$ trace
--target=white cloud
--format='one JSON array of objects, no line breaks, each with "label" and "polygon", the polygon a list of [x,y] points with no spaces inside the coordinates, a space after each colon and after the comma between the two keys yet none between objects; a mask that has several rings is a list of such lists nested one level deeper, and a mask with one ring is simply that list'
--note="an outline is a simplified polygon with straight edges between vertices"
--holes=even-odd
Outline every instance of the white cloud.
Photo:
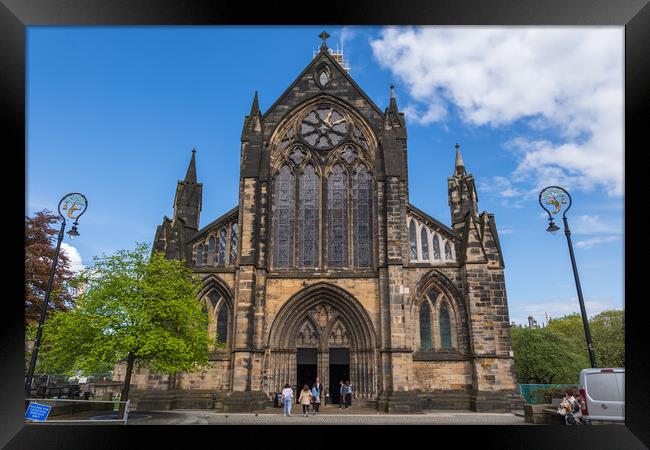
[{"label": "white cloud", "polygon": [[346,26],[341,29],[340,36],[340,42],[342,46],[343,47],[357,36],[358,32],[358,28],[353,26]]},{"label": "white cloud", "polygon": [[581,240],[576,242],[576,248],[589,249],[597,245],[605,243],[613,242],[621,239],[621,236],[606,236],[604,237],[597,237],[585,240]]},{"label": "white cloud", "polygon": [[623,234],[621,229],[609,223],[604,222],[599,215],[581,215],[576,217],[575,224],[571,225],[572,232],[575,234],[582,234],[619,233]]},{"label": "white cloud", "polygon": [[[514,137],[508,144],[518,152],[519,164],[513,175],[515,181],[536,184],[536,188],[559,181],[567,187],[588,190],[598,186],[604,187],[610,195],[620,195],[623,191],[623,28],[549,27],[444,27],[398,28],[390,27],[382,30],[380,37],[370,42],[375,57],[380,65],[391,71],[406,87],[415,104],[406,106],[413,123],[427,124],[445,119],[450,103],[458,107],[462,119],[471,125],[496,127],[524,123],[535,135]],[[553,130],[555,139],[539,137],[539,131]]]},{"label": "white cloud", "polygon": [[74,247],[62,241],[61,246],[61,251],[65,252],[70,262],[70,270],[76,274],[77,273],[84,269],[84,264],[83,266],[82,258],[78,250]]}]

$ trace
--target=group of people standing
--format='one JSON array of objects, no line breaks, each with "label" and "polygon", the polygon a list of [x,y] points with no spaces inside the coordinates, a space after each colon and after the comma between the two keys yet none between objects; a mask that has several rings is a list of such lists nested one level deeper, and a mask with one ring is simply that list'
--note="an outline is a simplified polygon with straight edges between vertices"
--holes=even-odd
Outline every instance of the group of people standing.
[{"label": "group of people standing", "polygon": [[581,410],[585,407],[584,401],[580,395],[574,396],[572,391],[565,391],[565,395],[562,400],[558,409],[558,414],[563,416],[566,425],[583,425],[589,422],[583,422],[582,414]]},{"label": "group of people standing", "polygon": [[[299,394],[297,402],[302,406],[304,416],[308,416],[310,405],[313,405],[313,415],[318,415],[321,402],[323,400],[324,392],[323,386],[320,381],[320,378],[317,378],[311,389],[305,384]],[[291,416],[291,411],[294,399],[294,392],[289,384],[286,384],[281,394],[284,411],[284,416]],[[349,381],[340,381],[340,396],[339,409],[344,404],[346,408],[351,406],[352,388]]]}]

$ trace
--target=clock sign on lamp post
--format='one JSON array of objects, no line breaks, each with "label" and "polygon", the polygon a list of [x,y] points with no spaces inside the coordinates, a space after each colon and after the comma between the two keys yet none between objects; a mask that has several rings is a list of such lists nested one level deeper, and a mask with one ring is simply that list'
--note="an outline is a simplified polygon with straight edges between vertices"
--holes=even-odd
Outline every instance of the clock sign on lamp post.
[{"label": "clock sign on lamp post", "polygon": [[566,214],[572,205],[572,200],[570,194],[564,188],[557,186],[550,186],[543,189],[539,195],[539,202],[542,207],[548,214],[549,225],[546,231],[552,233],[556,233],[560,228],[554,223],[553,216],[563,210],[563,217],[564,229],[567,240],[572,266],[580,307],[590,360],[592,369],[596,367],[595,353],[592,341],[582,292],[578,273],[573,249],[570,230]]},{"label": "clock sign on lamp post", "polygon": [[61,227],[58,236],[57,245],[53,261],[47,289],[45,297],[42,306],[35,340],[25,384],[25,394],[29,397],[31,393],[32,380],[34,375],[35,365],[42,335],[42,330],[46,315],[59,257],[60,249],[63,238],[66,225],[66,216],[70,219],[74,220],[72,228],[68,233],[70,240],[80,235],[77,230],[78,220],[87,208],[88,202],[85,196],[79,193],[70,193],[61,199],[58,206],[58,211],[62,221]]}]

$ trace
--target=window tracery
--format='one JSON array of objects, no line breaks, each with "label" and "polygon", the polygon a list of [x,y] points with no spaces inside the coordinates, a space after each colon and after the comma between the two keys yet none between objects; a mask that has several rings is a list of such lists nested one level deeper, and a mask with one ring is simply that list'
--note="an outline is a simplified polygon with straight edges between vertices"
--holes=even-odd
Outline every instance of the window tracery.
[{"label": "window tracery", "polygon": [[299,237],[298,250],[298,255],[299,265],[303,267],[314,267],[318,266],[318,234],[320,199],[320,178],[311,164],[306,166],[303,172],[300,176],[299,191],[299,224],[298,233]]},{"label": "window tracery", "polygon": [[415,220],[411,220],[409,227],[409,233],[410,255],[410,260],[417,260],[417,248],[416,227]]},{"label": "window tracery", "polygon": [[452,251],[449,242],[446,242],[445,245],[445,259],[447,260],[451,260],[452,258]]},{"label": "window tracery", "polygon": [[422,227],[420,235],[421,235],[421,237],[420,242],[421,240],[422,258],[424,260],[429,260],[429,253],[428,236],[427,231],[425,227]]},{"label": "window tracery", "polygon": [[199,244],[197,247],[196,262],[196,266],[202,266],[203,264],[204,245],[203,244]]},{"label": "window tracery", "polygon": [[295,177],[287,165],[283,165],[275,179],[276,203],[274,213],[274,267],[285,268],[291,267],[293,262],[293,228],[294,206]]},{"label": "window tracery", "polygon": [[440,249],[439,238],[437,234],[433,234],[433,257],[436,261],[441,259],[440,254]]},{"label": "window tracery", "polygon": [[208,250],[208,254],[207,261],[208,265],[212,265],[215,261],[216,241],[215,237],[212,234],[209,239]]},{"label": "window tracery", "polygon": [[226,242],[227,244],[226,235],[227,233],[225,228],[221,228],[219,231],[219,247],[217,264],[220,268],[225,266],[226,250]]},{"label": "window tracery", "polygon": [[354,263],[355,267],[370,267],[372,264],[372,200],[373,184],[372,179],[365,165],[360,164],[353,176],[353,208],[354,240]]},{"label": "window tracery", "polygon": [[440,342],[441,348],[452,348],[451,331],[451,326],[449,313],[447,307],[445,303],[443,303],[440,308],[439,315]]},{"label": "window tracery", "polygon": [[421,303],[420,310],[420,348],[424,350],[433,349],[432,340],[431,314],[429,304],[426,300]]},{"label": "window tracery", "polygon": [[341,165],[338,164],[333,167],[328,179],[328,201],[327,205],[328,211],[328,265],[332,267],[347,267],[348,235],[347,231],[348,219],[347,215],[348,211],[348,178],[346,173]]},{"label": "window tracery", "polygon": [[230,245],[230,264],[233,265],[235,264],[237,259],[238,243],[238,225],[236,221],[231,224]]}]

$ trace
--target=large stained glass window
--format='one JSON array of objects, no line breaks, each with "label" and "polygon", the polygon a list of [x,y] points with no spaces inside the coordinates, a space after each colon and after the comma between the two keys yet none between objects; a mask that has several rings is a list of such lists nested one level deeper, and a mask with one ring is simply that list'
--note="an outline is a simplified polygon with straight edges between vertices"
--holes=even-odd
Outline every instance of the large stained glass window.
[{"label": "large stained glass window", "polygon": [[331,267],[343,267],[347,266],[348,262],[347,254],[348,250],[347,224],[348,192],[348,177],[342,166],[336,164],[329,175],[328,182],[328,202],[327,206],[328,216],[328,265]]},{"label": "large stained glass window", "polygon": [[427,260],[429,259],[429,253],[428,236],[426,228],[423,227],[421,230],[421,241],[422,255],[422,259]]},{"label": "large stained glass window", "polygon": [[320,190],[320,184],[319,177],[315,169],[312,165],[307,165],[300,176],[299,183],[299,210],[298,233],[299,238],[298,251],[298,262],[301,267],[314,267],[318,266],[318,237]]},{"label": "large stained glass window", "polygon": [[410,259],[413,260],[417,260],[417,247],[416,232],[416,228],[415,221],[411,220],[409,227],[409,233],[410,255]]},{"label": "large stained glass window", "polygon": [[226,304],[222,300],[222,302],[217,318],[217,342],[222,343],[226,343],[228,335],[228,309]]},{"label": "large stained glass window", "polygon": [[215,263],[216,241],[215,237],[211,236],[209,240],[208,251],[208,255],[207,262],[208,260],[208,265],[212,265]]},{"label": "large stained glass window", "polygon": [[445,257],[447,260],[451,260],[452,258],[452,253],[450,245],[449,242],[445,243]]},{"label": "large stained glass window", "polygon": [[440,340],[442,348],[452,348],[451,337],[451,327],[449,313],[447,308],[444,302],[440,308],[439,317]]},{"label": "large stained glass window", "polygon": [[357,267],[372,267],[372,203],[373,181],[365,165],[359,165],[353,176],[353,211],[354,255],[354,265]]},{"label": "large stained glass window", "polygon": [[432,348],[431,317],[429,303],[426,301],[422,301],[420,308],[420,348],[424,350]]},{"label": "large stained glass window", "polygon": [[236,263],[238,246],[238,226],[237,222],[231,223],[230,246],[230,264],[233,265]]},{"label": "large stained glass window", "polygon": [[220,268],[225,266],[226,251],[227,235],[226,229],[222,228],[219,232],[219,244],[218,259],[217,264]]},{"label": "large stained glass window", "polygon": [[441,259],[440,254],[440,250],[439,239],[437,234],[433,234],[433,255],[434,259],[438,260]]},{"label": "large stained glass window", "polygon": [[293,238],[294,202],[295,178],[288,166],[284,164],[275,179],[275,198],[274,221],[273,225],[274,229],[273,243],[274,249],[274,266],[280,268],[287,268],[292,266],[293,260],[293,252],[292,248]]}]

